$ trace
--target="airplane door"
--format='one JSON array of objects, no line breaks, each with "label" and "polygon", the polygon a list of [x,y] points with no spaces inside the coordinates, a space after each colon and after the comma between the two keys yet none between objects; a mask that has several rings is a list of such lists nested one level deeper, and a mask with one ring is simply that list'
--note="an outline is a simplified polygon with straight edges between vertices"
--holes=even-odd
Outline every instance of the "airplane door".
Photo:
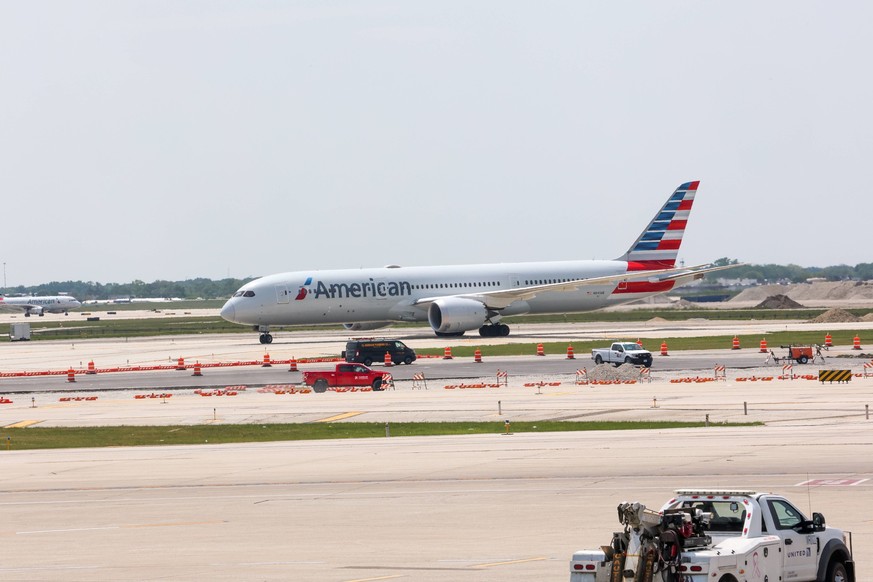
[{"label": "airplane door", "polygon": [[287,287],[283,285],[277,285],[276,287],[277,299],[277,303],[282,304],[287,304],[290,300],[290,296]]}]

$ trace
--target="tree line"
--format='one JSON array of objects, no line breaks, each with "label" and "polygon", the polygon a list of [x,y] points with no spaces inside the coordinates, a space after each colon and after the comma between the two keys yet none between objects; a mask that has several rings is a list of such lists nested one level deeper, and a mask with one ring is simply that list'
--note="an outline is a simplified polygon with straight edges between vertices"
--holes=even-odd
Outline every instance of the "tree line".
[{"label": "tree line", "polygon": [[739,265],[734,268],[709,274],[706,279],[712,282],[721,279],[729,279],[750,280],[760,283],[773,283],[780,282],[801,283],[811,279],[823,279],[829,281],[842,281],[846,280],[863,281],[873,280],[873,263],[861,263],[854,266],[844,265],[839,265],[824,267],[803,267],[791,264],[787,265],[766,264],[762,265],[749,264],[740,265],[738,260],[725,257],[714,261],[714,265]]}]

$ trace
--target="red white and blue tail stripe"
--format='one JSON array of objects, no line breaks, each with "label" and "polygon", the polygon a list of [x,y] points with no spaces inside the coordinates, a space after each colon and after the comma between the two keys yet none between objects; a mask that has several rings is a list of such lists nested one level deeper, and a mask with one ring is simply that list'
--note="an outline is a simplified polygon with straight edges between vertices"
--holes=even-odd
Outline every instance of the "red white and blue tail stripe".
[{"label": "red white and blue tail stripe", "polygon": [[628,271],[636,271],[665,269],[674,267],[691,208],[700,181],[692,181],[680,185],[669,198],[660,211],[626,253],[617,260],[628,261]]}]

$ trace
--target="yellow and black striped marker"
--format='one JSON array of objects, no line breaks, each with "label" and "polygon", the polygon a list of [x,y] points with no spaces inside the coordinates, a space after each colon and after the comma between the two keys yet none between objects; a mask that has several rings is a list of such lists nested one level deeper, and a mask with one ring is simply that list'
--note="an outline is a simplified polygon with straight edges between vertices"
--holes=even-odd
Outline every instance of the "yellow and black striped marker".
[{"label": "yellow and black striped marker", "polygon": [[826,381],[833,383],[835,381],[839,383],[844,382],[848,383],[852,377],[852,372],[849,370],[819,370],[819,379],[822,384]]}]

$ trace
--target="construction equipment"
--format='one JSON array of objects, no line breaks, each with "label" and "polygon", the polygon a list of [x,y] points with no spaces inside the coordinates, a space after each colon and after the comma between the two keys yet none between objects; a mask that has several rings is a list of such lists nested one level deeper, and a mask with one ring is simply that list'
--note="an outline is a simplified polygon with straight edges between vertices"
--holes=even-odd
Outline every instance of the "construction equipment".
[{"label": "construction equipment", "polygon": [[776,364],[793,361],[799,364],[815,363],[817,360],[821,363],[825,363],[825,359],[821,351],[822,347],[818,344],[808,345],[794,345],[790,344],[786,346],[780,346],[781,349],[787,349],[787,354],[782,357],[778,357],[771,349],[765,362],[767,364],[772,362]]}]

